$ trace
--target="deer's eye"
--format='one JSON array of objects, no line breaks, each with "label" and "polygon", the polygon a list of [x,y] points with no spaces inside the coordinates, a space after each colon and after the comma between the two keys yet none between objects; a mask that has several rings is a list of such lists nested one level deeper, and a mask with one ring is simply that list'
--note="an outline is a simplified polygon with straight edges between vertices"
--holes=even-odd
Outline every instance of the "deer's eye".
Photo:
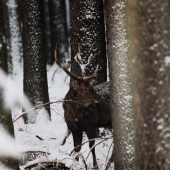
[{"label": "deer's eye", "polygon": [[88,88],[84,88],[84,92],[88,92]]}]

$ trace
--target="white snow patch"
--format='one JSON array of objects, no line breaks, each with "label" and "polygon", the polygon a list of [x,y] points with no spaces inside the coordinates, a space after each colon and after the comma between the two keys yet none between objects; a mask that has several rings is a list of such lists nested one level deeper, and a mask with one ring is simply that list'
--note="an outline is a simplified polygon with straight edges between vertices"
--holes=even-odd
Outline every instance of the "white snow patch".
[{"label": "white snow patch", "polygon": [[[47,161],[59,161],[63,163],[69,167],[79,167],[78,169],[83,166],[81,159],[75,164],[75,152],[70,157],[69,155],[73,148],[74,148],[72,135],[70,134],[66,140],[66,142],[62,146],[63,141],[66,136],[68,132],[67,126],[64,119],[64,115],[62,105],[61,101],[60,103],[55,103],[51,105],[51,123],[44,115],[45,110],[41,109],[41,114],[37,117],[38,121],[34,124],[24,124],[22,117],[14,123],[16,141],[17,147],[17,152],[21,153],[29,151],[41,151],[47,153],[47,156],[29,162],[19,168],[22,169],[27,166],[36,162]],[[16,78],[14,82],[9,76],[6,76],[4,72],[0,68],[0,79],[4,81],[0,81],[0,86],[3,90],[5,102],[8,107],[17,105],[17,103],[22,104],[26,111],[32,108],[31,104],[24,101],[28,100],[23,96],[22,88],[20,84],[22,80],[22,71]],[[69,88],[69,77],[65,74],[63,70],[59,68],[54,64],[52,67],[47,66],[48,84],[50,101],[53,102],[58,100],[63,99]],[[110,148],[113,139],[110,139],[96,146],[96,154],[99,168],[103,170],[112,152],[112,148]],[[14,139],[8,145],[7,141],[9,141],[0,131],[0,141],[5,140],[4,142],[0,142],[0,153],[4,152],[7,154],[17,155],[14,148],[15,144]],[[90,150],[89,147],[89,143],[82,146],[81,152],[86,160]],[[92,167],[93,160],[91,153],[87,160],[87,166]],[[86,134],[83,134],[83,142],[88,140]],[[23,114],[15,109],[15,112],[18,112],[18,115]],[[101,140],[96,140],[96,144]]]},{"label": "white snow patch", "polygon": [[6,75],[2,69],[0,67],[0,80],[4,80],[2,81],[0,81],[0,88],[2,89],[3,93],[4,102],[6,107],[9,108],[16,106],[19,104],[19,105],[23,106],[24,109],[27,110],[30,108],[32,108],[32,106],[28,99],[24,94],[23,96],[23,92],[21,88],[20,89],[20,84],[18,84],[12,80],[11,79],[10,77]]},{"label": "white snow patch", "polygon": [[8,156],[17,158],[18,156],[17,149],[14,138],[8,134],[4,128],[3,129],[2,125],[0,125],[0,153],[4,156]]},{"label": "white snow patch", "polygon": [[160,125],[156,128],[159,130],[163,129],[163,127],[164,126]]},{"label": "white snow patch", "polygon": [[170,62],[170,56],[167,56],[164,58],[165,66],[168,66]]},{"label": "white snow patch", "polygon": [[[52,121],[50,122],[42,118],[35,124],[28,124],[26,125],[22,122],[15,121],[15,127],[16,135],[17,139],[18,151],[22,153],[28,151],[40,151],[45,152],[50,154],[46,156],[27,163],[27,164],[21,167],[22,168],[36,162],[47,161],[58,161],[63,163],[69,167],[75,167],[73,166],[79,167],[84,166],[81,160],[75,165],[75,152],[70,157],[69,155],[74,147],[72,134],[69,135],[64,145],[62,145],[64,139],[68,131],[67,126],[64,119],[64,115],[62,105],[62,103],[56,103],[51,105],[51,117]],[[69,79],[63,70],[59,68],[55,64],[51,67],[47,67],[48,82],[50,102],[63,99],[69,88]],[[112,147],[108,155],[108,152],[112,142],[112,139],[110,139],[96,146],[96,154],[99,166],[103,169],[112,151]],[[89,143],[82,146],[81,152],[86,160],[88,154],[90,150],[89,147]],[[92,166],[93,161],[91,153],[87,161],[87,165]],[[83,134],[83,142],[88,140],[86,134]],[[98,139],[95,143],[99,143]],[[38,139],[39,136],[42,140]]]},{"label": "white snow patch", "polygon": [[13,170],[7,167],[2,163],[0,161],[0,170]]}]

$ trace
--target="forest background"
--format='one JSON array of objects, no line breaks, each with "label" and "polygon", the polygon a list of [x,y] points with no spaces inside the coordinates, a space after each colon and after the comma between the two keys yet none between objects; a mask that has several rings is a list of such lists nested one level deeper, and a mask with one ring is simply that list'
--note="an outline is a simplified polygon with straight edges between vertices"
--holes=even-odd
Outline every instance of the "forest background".
[{"label": "forest background", "polygon": [[[15,143],[7,134],[9,133],[16,138],[17,149],[20,154],[20,169],[30,169],[34,167],[42,168],[50,166],[56,167],[59,163],[71,169],[79,169],[83,167],[83,161],[76,162],[73,155],[70,159],[69,154],[73,147],[72,140],[72,136],[67,134],[67,128],[63,118],[63,113],[61,105],[63,99],[69,87],[69,78],[64,75],[62,71],[54,63],[53,49],[57,42],[58,48],[57,55],[59,59],[64,58],[71,64],[70,71],[79,77],[80,70],[74,58],[77,52],[78,43],[81,43],[81,53],[85,63],[92,52],[94,60],[87,71],[87,76],[95,70],[97,63],[100,67],[96,79],[96,84],[102,83],[108,80],[110,81],[110,92],[112,116],[112,123],[113,133],[109,134],[109,137],[113,135],[114,145],[110,139],[98,146],[97,155],[100,169],[113,169],[113,165],[116,170],[147,169],[170,169],[169,153],[170,147],[169,143],[170,135],[170,111],[169,106],[170,95],[169,76],[170,62],[169,45],[170,28],[169,19],[170,14],[169,7],[169,0],[163,0],[155,2],[149,0],[142,1],[136,0],[91,0],[46,0],[42,1],[38,0],[0,0],[0,116],[0,130],[1,168],[5,169],[7,165],[10,169],[19,169],[19,160],[13,145]],[[88,152],[86,146],[82,155],[87,158]],[[110,155],[114,157],[114,165],[109,162]],[[89,157],[88,162],[89,169],[91,167],[91,160]],[[100,129],[100,134],[106,129]],[[66,136],[66,142],[62,143]],[[103,154],[106,159],[103,161]]]}]

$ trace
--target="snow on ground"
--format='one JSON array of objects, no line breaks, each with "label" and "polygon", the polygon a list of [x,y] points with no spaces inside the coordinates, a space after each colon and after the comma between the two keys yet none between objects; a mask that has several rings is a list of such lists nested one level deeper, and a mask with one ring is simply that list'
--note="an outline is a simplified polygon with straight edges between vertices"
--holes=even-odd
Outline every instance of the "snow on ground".
[{"label": "snow on ground", "polygon": [[[56,103],[51,105],[51,110],[52,120],[51,122],[43,120],[43,113],[42,116],[42,121],[43,122],[39,121],[35,124],[27,124],[25,125],[21,119],[15,122],[14,127],[15,125],[15,130],[17,143],[17,147],[19,152],[35,151],[41,151],[47,153],[45,156],[33,161],[28,163],[20,168],[23,168],[30,164],[34,164],[35,162],[48,161],[54,161],[56,160],[66,164],[66,166],[73,167],[74,169],[75,165],[78,169],[82,166],[81,158],[78,165],[74,159],[75,153],[70,156],[69,155],[73,148],[73,140],[72,135],[69,135],[64,145],[62,145],[64,139],[68,132],[63,113],[62,103]],[[64,72],[64,71],[54,64],[52,67],[47,67],[48,80],[49,92],[50,101],[55,101],[63,99],[69,88],[69,78]],[[108,151],[110,150],[109,156],[111,153],[111,148],[112,138],[96,146],[96,154],[98,162],[100,169],[104,168],[108,158]],[[90,150],[89,149],[88,143],[82,146],[81,152],[86,160],[88,154]],[[92,158],[91,153],[87,160],[87,165],[92,166]],[[88,140],[85,133],[83,136],[83,142]],[[100,141],[98,140],[95,142],[97,143]]]}]

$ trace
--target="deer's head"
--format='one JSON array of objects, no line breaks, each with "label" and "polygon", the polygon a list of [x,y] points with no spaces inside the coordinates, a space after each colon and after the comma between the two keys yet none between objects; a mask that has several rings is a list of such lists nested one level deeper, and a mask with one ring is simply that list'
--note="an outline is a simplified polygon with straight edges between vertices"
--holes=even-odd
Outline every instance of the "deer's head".
[{"label": "deer's head", "polygon": [[70,83],[70,89],[74,95],[74,101],[75,101],[84,106],[85,107],[89,106],[90,104],[99,102],[100,96],[94,91],[93,86],[93,80],[89,81],[91,82],[83,81],[79,81],[75,80]]},{"label": "deer's head", "polygon": [[64,59],[60,60],[61,61],[57,60],[57,46],[56,46],[54,51],[55,59],[56,64],[64,70],[73,80],[70,84],[70,91],[72,92],[73,96],[73,100],[77,102],[85,107],[89,106],[90,104],[99,102],[99,100],[100,96],[94,91],[93,86],[94,82],[95,82],[93,78],[94,78],[97,73],[98,69],[98,64],[94,73],[94,74],[88,77],[85,77],[85,69],[90,63],[92,59],[92,53],[90,56],[88,60],[87,64],[82,64],[80,53],[80,47],[78,44],[78,52],[75,57],[75,59],[79,65],[81,69],[82,73],[82,77],[79,77],[71,73],[67,68],[67,64]]}]

